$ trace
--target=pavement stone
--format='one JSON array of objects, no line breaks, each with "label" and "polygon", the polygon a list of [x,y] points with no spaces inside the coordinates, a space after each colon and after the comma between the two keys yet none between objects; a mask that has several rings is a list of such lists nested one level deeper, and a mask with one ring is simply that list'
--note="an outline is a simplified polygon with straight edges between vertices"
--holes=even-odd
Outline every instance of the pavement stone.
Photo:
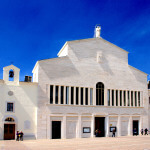
[{"label": "pavement stone", "polygon": [[149,135],[147,136],[133,136],[113,137],[92,138],[87,138],[67,139],[49,139],[31,140],[18,141],[12,140],[0,140],[0,150],[150,150],[150,137]]}]

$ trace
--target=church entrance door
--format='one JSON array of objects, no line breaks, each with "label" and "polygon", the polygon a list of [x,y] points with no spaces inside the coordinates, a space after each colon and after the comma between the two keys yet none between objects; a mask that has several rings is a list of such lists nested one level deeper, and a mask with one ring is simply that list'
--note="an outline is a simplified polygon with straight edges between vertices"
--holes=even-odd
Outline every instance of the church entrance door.
[{"label": "church entrance door", "polygon": [[98,128],[98,135],[96,136],[101,137],[105,137],[105,117],[95,117],[95,132]]},{"label": "church entrance door", "polygon": [[133,130],[131,131],[136,130],[138,136],[139,134],[139,121],[137,120],[133,120]]},{"label": "church entrance door", "polygon": [[15,139],[15,124],[4,124],[4,140],[10,140]]}]

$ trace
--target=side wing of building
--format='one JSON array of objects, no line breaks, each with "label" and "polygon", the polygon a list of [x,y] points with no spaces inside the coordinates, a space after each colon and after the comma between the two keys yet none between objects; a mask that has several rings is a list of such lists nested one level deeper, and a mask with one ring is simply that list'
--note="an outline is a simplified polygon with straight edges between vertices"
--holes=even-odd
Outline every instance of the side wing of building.
[{"label": "side wing of building", "polygon": [[15,65],[11,65],[3,68],[3,80],[0,80],[0,139],[10,140],[11,139],[16,139],[16,132],[21,130],[24,134],[24,138],[29,139],[35,139],[37,135],[37,87],[37,83],[27,82],[19,82],[19,75],[20,69],[14,66]]}]

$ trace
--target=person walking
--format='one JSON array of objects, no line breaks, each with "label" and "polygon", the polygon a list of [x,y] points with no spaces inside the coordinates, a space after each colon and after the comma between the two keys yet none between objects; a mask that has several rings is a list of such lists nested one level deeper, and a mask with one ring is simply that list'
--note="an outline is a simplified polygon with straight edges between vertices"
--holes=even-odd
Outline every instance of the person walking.
[{"label": "person walking", "polygon": [[148,135],[148,130],[149,129],[145,128],[145,135]]},{"label": "person walking", "polygon": [[23,135],[24,135],[22,131],[20,133],[20,140],[23,141]]},{"label": "person walking", "polygon": [[116,133],[115,127],[112,132],[112,137],[115,137],[115,131]]},{"label": "person walking", "polygon": [[98,136],[98,132],[99,134],[98,130],[98,128],[95,132],[97,138]]},{"label": "person walking", "polygon": [[141,135],[143,135],[143,131],[144,132],[142,128],[141,130]]},{"label": "person walking", "polygon": [[137,137],[137,131],[135,127],[133,130],[133,136],[136,135]]},{"label": "person walking", "polygon": [[16,134],[17,138],[16,141],[19,141],[19,131],[17,131]]}]

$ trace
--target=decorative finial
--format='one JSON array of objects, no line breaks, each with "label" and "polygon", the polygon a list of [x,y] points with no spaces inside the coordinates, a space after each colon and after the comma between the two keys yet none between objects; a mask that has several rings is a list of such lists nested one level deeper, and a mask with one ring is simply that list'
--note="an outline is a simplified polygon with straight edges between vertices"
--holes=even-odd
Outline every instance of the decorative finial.
[{"label": "decorative finial", "polygon": [[95,28],[95,38],[100,38],[101,25],[100,27],[100,25],[96,25]]}]

